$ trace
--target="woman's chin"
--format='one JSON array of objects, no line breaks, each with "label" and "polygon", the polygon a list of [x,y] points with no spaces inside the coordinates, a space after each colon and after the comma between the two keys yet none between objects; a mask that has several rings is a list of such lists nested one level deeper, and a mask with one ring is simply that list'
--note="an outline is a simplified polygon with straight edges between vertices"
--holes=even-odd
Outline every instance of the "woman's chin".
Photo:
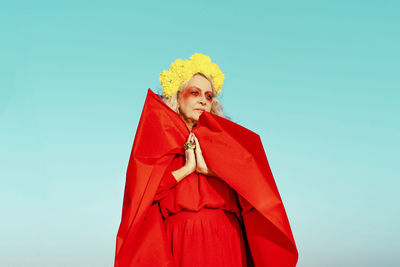
[{"label": "woman's chin", "polygon": [[201,114],[197,114],[193,115],[191,119],[193,119],[191,120],[197,122]]},{"label": "woman's chin", "polygon": [[198,113],[193,116],[196,118],[197,121],[201,115],[204,111],[199,111]]}]

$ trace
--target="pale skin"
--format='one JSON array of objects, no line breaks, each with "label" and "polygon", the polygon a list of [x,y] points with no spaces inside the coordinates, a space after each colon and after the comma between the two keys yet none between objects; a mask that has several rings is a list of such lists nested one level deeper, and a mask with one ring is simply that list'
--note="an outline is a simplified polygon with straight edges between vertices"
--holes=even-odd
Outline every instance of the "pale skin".
[{"label": "pale skin", "polygon": [[[196,124],[202,112],[202,109],[209,112],[211,111],[213,95],[212,92],[212,86],[209,80],[202,75],[196,74],[191,78],[186,87],[182,91],[178,93],[178,100],[179,114],[185,122],[189,130],[192,130],[193,126]],[[204,159],[199,141],[192,131],[188,136],[186,142],[190,142],[194,141],[196,145],[194,149],[185,149],[185,165],[179,169],[172,172],[175,179],[179,182],[193,172],[211,176],[217,176],[207,165]]]}]

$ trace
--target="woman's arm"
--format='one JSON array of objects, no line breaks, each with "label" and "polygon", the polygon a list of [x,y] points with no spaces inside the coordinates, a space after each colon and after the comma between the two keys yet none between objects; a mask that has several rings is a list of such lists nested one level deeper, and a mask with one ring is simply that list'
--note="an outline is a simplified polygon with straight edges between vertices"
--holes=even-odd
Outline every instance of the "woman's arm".
[{"label": "woman's arm", "polygon": [[190,167],[189,167],[186,165],[185,165],[179,169],[172,171],[172,175],[174,176],[178,183],[179,182],[182,180],[191,173]]},{"label": "woman's arm", "polygon": [[[185,164],[180,168],[176,170],[171,172],[171,169],[174,169],[176,166],[174,160],[178,159],[175,157],[173,161],[169,167],[168,167],[166,172],[163,177],[158,188],[155,196],[154,201],[158,201],[167,195],[169,190],[178,184],[178,183],[195,170],[196,164],[195,155],[193,149],[185,149]],[[189,143],[192,139],[192,135],[189,135],[187,139]]]},{"label": "woman's arm", "polygon": [[153,201],[158,201],[168,195],[169,190],[170,190],[174,187],[182,180],[191,173],[190,167],[189,167],[185,165],[184,166],[172,172],[168,170],[163,177],[157,190],[154,198]]}]

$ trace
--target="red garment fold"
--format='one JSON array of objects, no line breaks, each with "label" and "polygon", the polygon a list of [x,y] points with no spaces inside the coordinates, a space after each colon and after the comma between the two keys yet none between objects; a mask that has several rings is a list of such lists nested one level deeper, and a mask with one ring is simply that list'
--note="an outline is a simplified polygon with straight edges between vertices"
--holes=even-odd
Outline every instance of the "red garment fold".
[{"label": "red garment fold", "polygon": [[[196,127],[192,130],[199,140],[206,163],[217,175],[221,179],[231,186],[238,194],[240,202],[245,202],[254,207],[243,215],[243,231],[246,236],[250,253],[248,266],[296,267],[298,253],[285,210],[271,171],[259,135],[231,121],[205,111],[200,116]],[[176,154],[184,154],[183,146],[190,132],[183,120],[178,114],[171,109],[149,88],[137,130],[127,170],[121,222],[117,235],[115,262],[114,267],[147,266],[175,266],[167,239],[159,206],[153,203],[156,192],[164,173]]]},{"label": "red garment fold", "polygon": [[167,171],[164,175],[156,192],[156,194],[153,200],[154,201],[158,201],[167,196],[169,192],[174,186],[178,185],[178,182],[173,175],[171,171]]},{"label": "red garment fold", "polygon": [[[198,211],[204,208],[220,209],[234,213],[240,220],[241,210],[239,206],[237,193],[222,180],[217,177],[206,175],[200,173],[192,172],[181,181],[178,184],[172,174],[172,171],[177,170],[185,165],[185,155],[177,154],[161,181],[154,200],[159,202],[160,209],[164,219],[175,214],[179,213],[184,210],[194,211]],[[252,208],[252,206],[248,207],[242,205],[242,210],[248,208]]]}]

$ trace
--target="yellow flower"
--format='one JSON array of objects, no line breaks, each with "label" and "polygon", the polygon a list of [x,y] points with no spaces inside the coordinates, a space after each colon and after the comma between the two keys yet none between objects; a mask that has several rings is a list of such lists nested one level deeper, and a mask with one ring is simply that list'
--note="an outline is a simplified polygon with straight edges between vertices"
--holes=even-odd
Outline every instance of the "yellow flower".
[{"label": "yellow flower", "polygon": [[178,90],[180,85],[184,82],[190,79],[194,74],[199,72],[209,76],[212,79],[217,95],[221,92],[222,86],[224,82],[225,76],[221,71],[216,63],[212,63],[210,57],[207,56],[200,53],[194,53],[189,60],[185,60],[179,59],[175,60],[171,65],[169,71],[165,70],[162,71],[159,76],[160,81],[163,88],[163,92],[165,96],[170,97],[174,95]]}]

